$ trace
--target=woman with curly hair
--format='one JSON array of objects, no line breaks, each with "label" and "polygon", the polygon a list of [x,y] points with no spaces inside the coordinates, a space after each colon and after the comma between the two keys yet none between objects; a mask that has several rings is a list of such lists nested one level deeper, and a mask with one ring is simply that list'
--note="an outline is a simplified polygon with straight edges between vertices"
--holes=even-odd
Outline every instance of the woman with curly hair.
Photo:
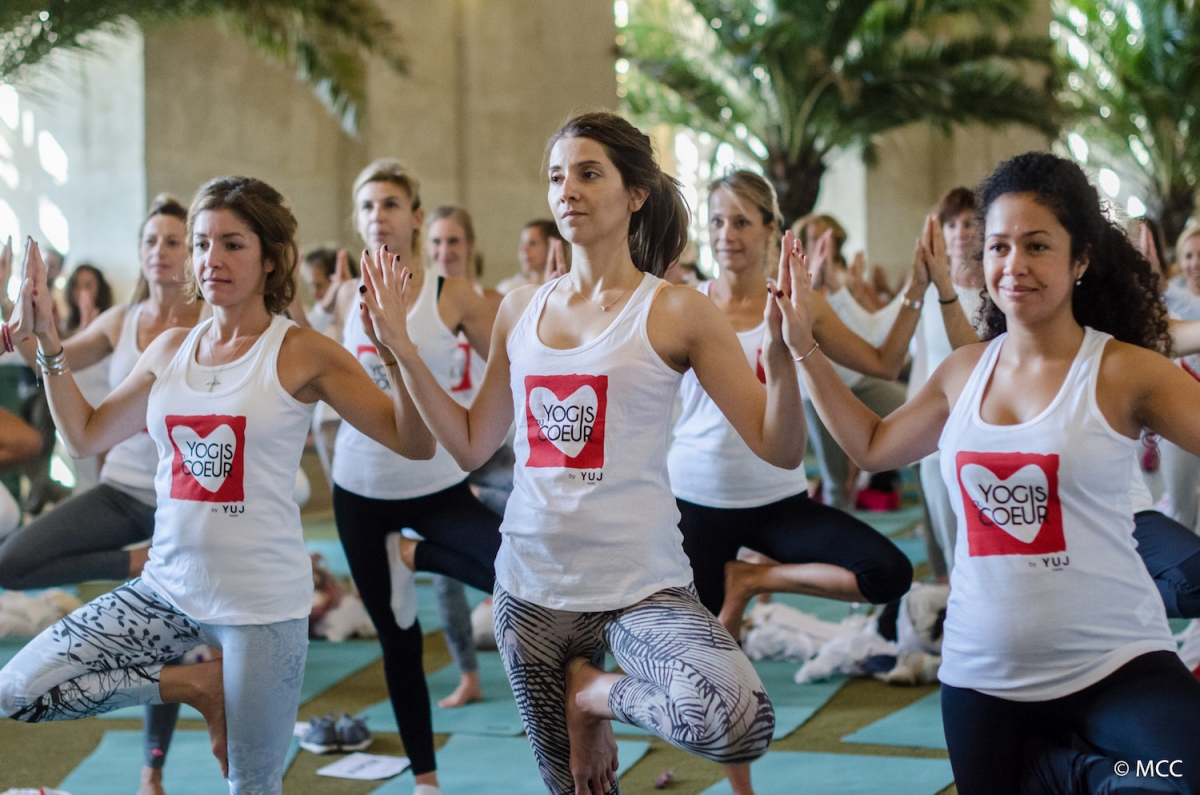
[{"label": "woman with curly hair", "polygon": [[905,405],[882,421],[852,397],[820,353],[805,359],[802,369],[816,408],[850,456],[866,469],[901,466],[938,450],[959,525],[940,672],[945,732],[960,793],[1107,792],[1117,760],[1172,759],[1182,777],[1155,781],[1186,793],[1200,788],[1200,752],[1191,729],[1200,710],[1200,685],[1179,661],[1158,593],[1135,548],[1130,487],[1143,426],[1193,451],[1200,451],[1199,386],[1162,355],[1170,340],[1167,319],[1148,262],[1103,214],[1099,196],[1077,165],[1046,153],[1030,153],[1005,162],[979,187],[979,215],[987,296],[982,316],[987,342],[956,350]]}]

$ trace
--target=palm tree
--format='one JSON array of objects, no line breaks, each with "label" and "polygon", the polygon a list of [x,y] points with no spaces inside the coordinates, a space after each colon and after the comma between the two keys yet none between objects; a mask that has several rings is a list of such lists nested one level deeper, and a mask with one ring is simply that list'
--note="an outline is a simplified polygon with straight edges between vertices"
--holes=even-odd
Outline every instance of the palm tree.
[{"label": "palm tree", "polygon": [[1056,0],[1051,35],[1056,41],[1056,57],[1066,78],[1059,96],[1068,117],[1066,128],[1074,155],[1092,166],[1106,166],[1134,184],[1145,204],[1147,215],[1160,222],[1167,239],[1172,244],[1194,210],[1197,179],[1200,175],[1200,137],[1191,135],[1190,127],[1200,105],[1200,14],[1190,0]]},{"label": "palm tree", "polygon": [[91,32],[117,29],[130,22],[144,27],[196,18],[214,18],[241,34],[265,54],[296,69],[299,78],[308,84],[351,135],[357,130],[358,112],[365,98],[366,67],[361,52],[375,53],[400,72],[406,67],[398,46],[396,31],[375,0],[5,0],[0,5],[0,80],[10,81],[22,79],[56,49],[87,49]]},{"label": "palm tree", "polygon": [[[727,141],[758,161],[778,191],[784,215],[789,221],[810,212],[816,202],[821,178],[833,153],[856,145],[871,159],[874,136],[913,122],[928,122],[947,132],[956,124],[979,122],[994,126],[1018,122],[1054,136],[1057,132],[1048,68],[1052,49],[1050,39],[1013,33],[1028,9],[1028,0],[653,0],[630,0],[628,22],[619,39],[630,66],[619,91],[639,120],[684,125]],[[1047,76],[1038,81],[1029,76],[1038,70]]]}]

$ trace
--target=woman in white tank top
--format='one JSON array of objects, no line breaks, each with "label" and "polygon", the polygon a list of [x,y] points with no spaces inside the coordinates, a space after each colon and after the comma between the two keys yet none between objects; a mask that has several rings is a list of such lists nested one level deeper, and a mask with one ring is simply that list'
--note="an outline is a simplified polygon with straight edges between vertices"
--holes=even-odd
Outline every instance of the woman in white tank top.
[{"label": "woman in white tank top", "polygon": [[[810,357],[803,367],[806,385],[826,422],[854,460],[869,469],[905,464],[940,449],[943,473],[958,516],[958,538],[940,671],[944,727],[960,793],[1013,793],[1036,784],[1048,792],[1107,791],[1124,783],[1114,774],[1115,761],[1174,759],[1179,778],[1165,783],[1183,793],[1200,789],[1200,748],[1194,738],[1195,715],[1200,714],[1200,685],[1179,661],[1156,588],[1136,552],[1130,488],[1143,425],[1191,451],[1200,451],[1200,385],[1157,352],[1167,348],[1168,324],[1147,262],[1102,212],[1099,196],[1077,165],[1045,153],[1029,153],[1003,163],[978,189],[987,297],[984,316],[986,344],[966,346],[953,353],[906,405],[883,421],[853,400],[822,356]],[[1072,750],[1080,739],[1092,753]]]},{"label": "woman in white tank top", "polygon": [[[0,545],[0,587],[14,590],[51,587],[93,580],[124,580],[139,576],[150,552],[145,546],[126,551],[128,545],[150,540],[154,527],[154,480],[157,451],[147,432],[143,431],[109,449],[97,486],[78,493],[14,533]],[[172,197],[161,195],[151,205],[139,234],[141,271],[132,302],[107,309],[95,321],[63,343],[69,366],[80,371],[109,358],[109,387],[114,390],[130,374],[147,345],[170,328],[192,328],[207,310],[205,303],[192,300],[185,290],[187,209]],[[145,758],[141,795],[161,793],[162,771],[179,707],[173,704],[147,707]],[[21,348],[32,367],[37,343],[31,337]]]},{"label": "woman in white tank top", "polygon": [[[808,352],[790,345],[792,267],[802,268],[800,256],[789,235],[781,261],[782,285],[767,306],[764,362],[766,389],[754,375],[731,328],[710,300],[689,288],[668,286],[658,277],[685,246],[687,211],[675,184],[655,163],[648,137],[614,114],[594,113],[575,117],[550,141],[548,197],[553,214],[572,248],[573,271],[542,286],[516,289],[502,303],[482,386],[469,410],[445,395],[407,334],[404,320],[413,297],[404,273],[369,271],[386,311],[375,323],[400,363],[405,384],[439,441],[466,471],[478,467],[494,452],[517,417],[515,482],[501,530],[504,538],[496,563],[495,622],[498,642],[545,784],[553,792],[616,792],[616,752],[609,720],[635,723],[680,747],[722,763],[747,763],[767,750],[774,712],[753,668],[729,635],[697,601],[681,542],[665,462],[672,406],[682,372],[692,369],[756,454],[780,467],[798,467],[805,433],[793,359]],[[604,650],[611,649],[625,675],[607,674],[599,668]]]},{"label": "woman in white tank top", "polygon": [[[70,375],[53,323],[44,265],[32,241],[26,259],[20,306],[14,315],[14,335],[36,334],[51,410],[70,451],[84,455],[108,448],[148,427],[157,449],[155,539],[141,577],[91,602],[33,639],[0,673],[0,714],[26,721],[74,719],[133,704],[189,703],[205,716],[216,755],[235,793],[279,793],[303,678],[312,578],[293,490],[313,403],[325,399],[352,425],[404,456],[432,456],[434,442],[404,394],[390,401],[336,342],[281,317],[294,292],[296,221],[282,195],[261,181],[233,176],[202,186],[190,211],[191,268],[186,271],[188,291],[213,307],[213,318],[194,329],[171,329],[150,344],[126,379],[95,409],[86,403]],[[185,666],[162,666],[202,642],[222,648],[221,660]]]}]

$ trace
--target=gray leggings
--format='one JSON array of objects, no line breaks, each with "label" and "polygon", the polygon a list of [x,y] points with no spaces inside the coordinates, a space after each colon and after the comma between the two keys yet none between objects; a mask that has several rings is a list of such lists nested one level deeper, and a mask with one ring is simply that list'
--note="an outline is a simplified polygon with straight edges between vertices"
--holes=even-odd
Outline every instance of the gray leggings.
[{"label": "gray leggings", "polygon": [[[14,590],[53,587],[94,580],[127,580],[129,573],[129,554],[122,547],[151,539],[153,533],[155,508],[130,492],[102,483],[76,495],[17,530],[0,543],[0,588]],[[179,712],[179,704],[146,707],[144,760],[147,767],[162,768]]]},{"label": "gray leggings", "polygon": [[603,669],[605,650],[611,651],[625,676],[612,686],[608,706],[618,721],[642,727],[681,749],[722,764],[748,763],[766,753],[774,730],[774,709],[753,666],[725,629],[700,602],[693,588],[667,588],[621,610],[588,613],[554,610],[517,599],[497,584],[494,593],[494,626],[503,662],[546,787],[554,795],[569,795],[575,791],[570,769],[564,695],[566,662],[581,656]]},{"label": "gray leggings", "polygon": [[162,704],[159,687],[163,664],[204,643],[222,648],[230,790],[232,795],[280,795],[284,766],[299,703],[307,649],[307,619],[302,618],[261,625],[217,625],[198,622],[179,612],[137,578],[92,601],[37,635],[0,672],[0,714],[25,722],[73,720],[136,704]]}]

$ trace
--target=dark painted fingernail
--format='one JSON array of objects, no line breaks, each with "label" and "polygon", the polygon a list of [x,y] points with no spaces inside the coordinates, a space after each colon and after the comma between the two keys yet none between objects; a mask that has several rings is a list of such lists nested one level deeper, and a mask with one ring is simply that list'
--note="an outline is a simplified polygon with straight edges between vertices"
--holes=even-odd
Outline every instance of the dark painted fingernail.
[{"label": "dark painted fingernail", "polygon": [[361,294],[365,294],[367,291],[365,284],[359,286],[358,290]]}]

